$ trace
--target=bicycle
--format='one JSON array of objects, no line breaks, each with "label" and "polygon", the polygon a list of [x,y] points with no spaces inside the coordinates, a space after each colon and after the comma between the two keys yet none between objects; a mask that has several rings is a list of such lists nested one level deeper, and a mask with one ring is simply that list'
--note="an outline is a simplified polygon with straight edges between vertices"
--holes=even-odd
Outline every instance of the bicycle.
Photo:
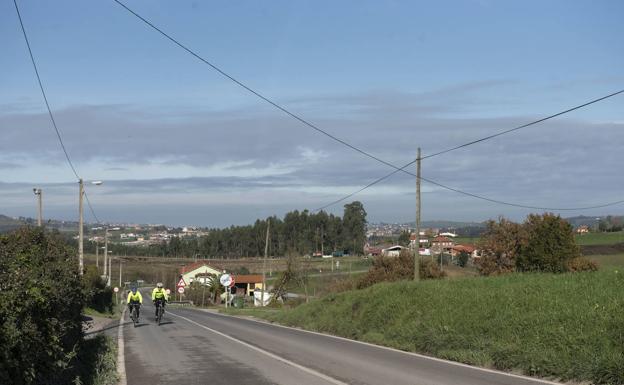
[{"label": "bicycle", "polygon": [[156,314],[156,320],[159,326],[161,324],[163,313],[164,315],[164,307],[163,300],[159,299],[155,301],[155,305],[157,309]]},{"label": "bicycle", "polygon": [[130,318],[131,318],[133,322],[133,326],[136,327],[139,322],[138,315],[138,308],[139,304],[138,303],[136,304],[131,304],[131,309]]}]

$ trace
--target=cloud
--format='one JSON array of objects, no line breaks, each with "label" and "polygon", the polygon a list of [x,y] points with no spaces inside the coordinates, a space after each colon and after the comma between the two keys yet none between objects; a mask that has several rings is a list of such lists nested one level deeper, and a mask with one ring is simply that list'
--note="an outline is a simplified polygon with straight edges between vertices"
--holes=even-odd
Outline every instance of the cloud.
[{"label": "cloud", "polygon": [[[219,111],[202,108],[161,108],[126,105],[80,105],[57,111],[56,117],[68,150],[84,179],[105,179],[104,187],[93,191],[93,200],[116,213],[115,205],[137,206],[178,207],[189,205],[230,207],[233,211],[248,210],[249,220],[259,211],[248,207],[264,207],[282,210],[320,207],[389,173],[392,169],[354,151],[267,107]],[[530,205],[558,207],[586,205],[615,200],[624,186],[620,173],[624,125],[620,116],[610,116],[599,121],[570,115],[423,161],[423,176],[458,189],[500,200]],[[290,108],[332,134],[387,161],[401,166],[415,159],[417,146],[426,155],[535,120],[536,116],[521,115],[472,117],[472,108],[486,108],[488,88],[514,84],[509,81],[484,81],[420,93],[374,91],[351,95],[322,95],[284,101]],[[46,114],[4,106],[0,111],[0,127],[4,128],[0,148],[0,166],[3,170],[3,181],[28,183],[0,183],[0,194],[5,198],[0,210],[28,206],[32,198],[28,194],[34,183],[46,182],[47,200],[58,194],[58,201],[50,201],[51,207],[70,207],[75,198],[75,184],[57,182],[73,180]],[[473,200],[423,183],[429,218],[473,219],[480,220],[503,213],[522,214],[526,212]],[[364,201],[376,216],[411,219],[415,178],[398,173],[386,181],[355,197]],[[228,218],[211,218],[220,223]]]}]

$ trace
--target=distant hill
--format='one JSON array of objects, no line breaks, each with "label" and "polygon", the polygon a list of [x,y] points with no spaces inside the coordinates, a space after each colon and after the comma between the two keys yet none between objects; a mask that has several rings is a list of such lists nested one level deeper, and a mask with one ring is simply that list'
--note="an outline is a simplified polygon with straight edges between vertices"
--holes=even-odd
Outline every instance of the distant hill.
[{"label": "distant hill", "polygon": [[26,224],[25,222],[0,214],[0,233],[3,233],[11,231],[20,227]]},{"label": "distant hill", "polygon": [[[485,227],[485,223],[473,222],[464,222],[441,220],[436,220],[434,221],[425,221],[421,223],[421,227],[429,228],[450,229],[470,228],[479,227]],[[416,223],[412,222],[412,227]]]}]

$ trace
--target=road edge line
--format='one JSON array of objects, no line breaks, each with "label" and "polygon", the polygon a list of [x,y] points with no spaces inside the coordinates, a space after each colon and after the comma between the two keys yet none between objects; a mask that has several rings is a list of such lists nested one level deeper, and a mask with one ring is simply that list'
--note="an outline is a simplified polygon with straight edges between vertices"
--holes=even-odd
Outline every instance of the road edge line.
[{"label": "road edge line", "polygon": [[266,325],[270,325],[291,330],[313,334],[340,340],[352,342],[368,346],[391,351],[406,354],[433,361],[440,362],[457,366],[472,369],[479,371],[511,377],[526,380],[538,382],[550,385],[565,385],[565,382],[557,382],[544,379],[517,374],[475,366],[463,363],[425,355],[418,353],[400,350],[395,348],[347,338],[339,336],[313,331],[293,327],[279,324],[260,319],[249,318],[249,316],[239,316],[214,312],[210,312],[208,313],[226,317],[230,317],[254,322]]},{"label": "road edge line", "polygon": [[117,345],[118,352],[117,357],[117,367],[118,381],[118,385],[127,385],[127,381],[125,367],[124,343],[123,336],[123,322],[126,311],[126,307],[124,306],[119,322],[118,336]]},{"label": "road edge line", "polygon": [[253,345],[221,332],[206,326],[180,315],[169,312],[170,315],[178,317],[205,329],[216,334],[231,340],[276,360],[312,375],[318,377],[335,385],[348,385],[348,383],[343,382],[320,372],[296,363],[275,354]]}]

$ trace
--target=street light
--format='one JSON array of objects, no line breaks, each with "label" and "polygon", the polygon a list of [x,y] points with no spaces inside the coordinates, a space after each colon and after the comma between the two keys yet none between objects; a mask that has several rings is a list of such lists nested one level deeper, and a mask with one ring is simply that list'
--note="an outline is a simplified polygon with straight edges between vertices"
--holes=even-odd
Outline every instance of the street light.
[{"label": "street light", "polygon": [[37,223],[38,227],[42,227],[42,189],[38,188],[33,188],[33,191],[34,195],[38,197],[38,216]]},{"label": "street light", "polygon": [[[84,184],[82,178],[80,178],[78,184],[79,182],[79,274],[83,276],[84,266],[83,240],[83,204],[84,188]],[[92,181],[91,184],[96,185],[101,185],[103,181]]]}]

